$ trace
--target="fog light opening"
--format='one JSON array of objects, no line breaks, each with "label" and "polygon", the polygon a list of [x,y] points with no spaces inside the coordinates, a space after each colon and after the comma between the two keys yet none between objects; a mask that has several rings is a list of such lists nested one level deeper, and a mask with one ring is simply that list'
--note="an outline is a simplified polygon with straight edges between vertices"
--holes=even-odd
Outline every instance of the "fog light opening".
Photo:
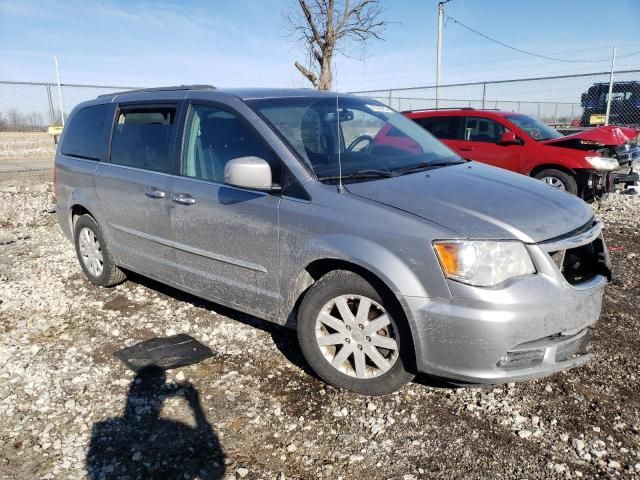
[{"label": "fog light opening", "polygon": [[501,368],[520,368],[541,363],[544,358],[545,350],[533,350],[509,352],[498,360],[497,366]]}]

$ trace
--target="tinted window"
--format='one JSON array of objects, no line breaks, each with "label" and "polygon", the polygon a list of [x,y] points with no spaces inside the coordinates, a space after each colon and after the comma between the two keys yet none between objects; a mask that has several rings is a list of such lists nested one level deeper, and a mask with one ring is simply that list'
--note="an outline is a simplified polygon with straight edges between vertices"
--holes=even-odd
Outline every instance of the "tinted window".
[{"label": "tinted window", "polygon": [[111,163],[167,173],[176,173],[177,169],[173,160],[170,149],[171,140],[173,136],[176,110],[172,107],[155,107],[149,108],[138,107],[134,108],[124,108],[119,111],[113,134],[111,152]]},{"label": "tinted window", "polygon": [[183,150],[182,175],[220,183],[224,183],[224,168],[228,161],[239,157],[252,156],[262,158],[271,164],[274,182],[278,182],[281,175],[278,168],[274,168],[279,162],[275,162],[275,157],[270,148],[239,118],[234,114],[211,106],[191,105],[185,132]]},{"label": "tinted window", "polygon": [[70,156],[93,160],[105,160],[108,149],[109,136],[112,119],[113,106],[109,104],[86,107],[80,110],[73,115],[64,130],[62,142],[60,149],[62,154]]},{"label": "tinted window", "polygon": [[453,116],[451,117],[436,117],[415,119],[413,120],[431,133],[431,134],[440,139],[462,140],[462,126],[464,117],[457,117]]},{"label": "tinted window", "polygon": [[491,119],[480,117],[467,117],[464,138],[465,140],[492,143],[497,143],[500,139],[502,135],[507,129],[501,124]]}]

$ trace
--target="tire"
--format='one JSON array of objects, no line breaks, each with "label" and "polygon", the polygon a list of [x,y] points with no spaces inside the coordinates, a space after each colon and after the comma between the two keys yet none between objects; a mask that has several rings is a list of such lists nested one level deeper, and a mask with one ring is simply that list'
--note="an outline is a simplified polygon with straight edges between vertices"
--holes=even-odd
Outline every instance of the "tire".
[{"label": "tire", "polygon": [[[305,359],[318,376],[331,385],[366,395],[383,395],[393,392],[413,379],[414,375],[406,368],[414,362],[411,336],[404,315],[391,299],[385,298],[366,280],[353,272],[340,270],[328,273],[312,286],[303,299],[298,312],[297,329],[298,340]],[[345,323],[341,310],[348,317]]]},{"label": "tire", "polygon": [[79,217],[75,223],[74,232],[74,241],[77,258],[84,273],[91,283],[98,286],[105,287],[111,287],[123,282],[126,278],[124,272],[114,264],[110,254],[103,235],[96,221],[89,215],[86,214]]},{"label": "tire", "polygon": [[543,181],[549,185],[560,190],[563,190],[574,195],[578,195],[578,188],[577,183],[573,175],[557,169],[545,169],[534,174],[534,178]]}]

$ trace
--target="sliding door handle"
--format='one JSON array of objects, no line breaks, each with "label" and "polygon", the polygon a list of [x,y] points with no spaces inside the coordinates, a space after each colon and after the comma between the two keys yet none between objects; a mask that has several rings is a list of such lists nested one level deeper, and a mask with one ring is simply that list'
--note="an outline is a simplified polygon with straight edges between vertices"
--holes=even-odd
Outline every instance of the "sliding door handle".
[{"label": "sliding door handle", "polygon": [[173,194],[172,200],[176,203],[187,205],[195,204],[196,200],[190,195],[186,193],[181,193],[177,194]]},{"label": "sliding door handle", "polygon": [[154,187],[150,187],[145,189],[144,193],[147,197],[152,198],[165,198],[166,194],[165,192],[158,189]]}]

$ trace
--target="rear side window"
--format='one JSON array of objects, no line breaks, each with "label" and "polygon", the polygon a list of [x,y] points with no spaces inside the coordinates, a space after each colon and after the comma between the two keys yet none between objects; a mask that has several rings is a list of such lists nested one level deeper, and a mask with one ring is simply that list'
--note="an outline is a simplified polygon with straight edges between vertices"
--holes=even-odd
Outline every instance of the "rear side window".
[{"label": "rear side window", "polygon": [[174,135],[176,116],[176,107],[131,107],[121,108],[118,113],[112,138],[111,153],[111,163],[165,173],[177,173],[177,164],[171,151],[172,139]]},{"label": "rear side window", "polygon": [[437,138],[441,139],[462,140],[462,134],[464,117],[449,116],[451,117],[437,116],[439,117],[423,118],[418,118],[413,120],[424,128]]},{"label": "rear side window", "polygon": [[110,104],[105,104],[86,107],[78,111],[73,115],[65,128],[60,149],[61,154],[68,156],[90,160],[103,161],[107,158],[110,128],[112,123],[114,106]]}]

